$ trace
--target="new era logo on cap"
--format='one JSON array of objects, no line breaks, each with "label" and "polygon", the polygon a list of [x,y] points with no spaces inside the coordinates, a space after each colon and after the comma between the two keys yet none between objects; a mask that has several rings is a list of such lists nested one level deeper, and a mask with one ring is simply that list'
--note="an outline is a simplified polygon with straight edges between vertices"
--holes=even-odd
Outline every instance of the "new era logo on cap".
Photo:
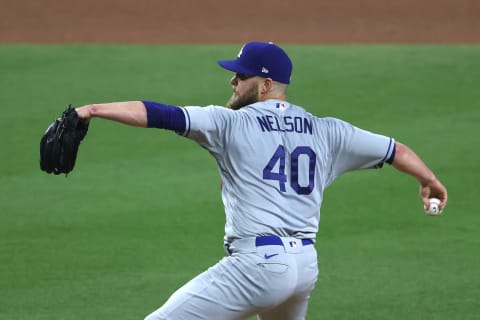
[{"label": "new era logo on cap", "polygon": [[249,42],[242,47],[235,60],[224,60],[218,61],[219,65],[224,68],[233,72],[251,75],[256,75],[262,77],[268,77],[275,81],[287,84],[290,83],[292,68],[292,63],[290,59],[283,49],[271,42]]}]

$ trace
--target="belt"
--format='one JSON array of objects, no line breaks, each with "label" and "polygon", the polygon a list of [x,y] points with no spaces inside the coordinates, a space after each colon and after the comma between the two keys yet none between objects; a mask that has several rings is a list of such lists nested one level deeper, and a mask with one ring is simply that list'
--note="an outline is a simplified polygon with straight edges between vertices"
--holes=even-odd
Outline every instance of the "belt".
[{"label": "belt", "polygon": [[[284,244],[281,238],[277,236],[259,236],[255,238],[255,244],[257,247],[271,245],[278,245],[283,246]],[[313,240],[309,239],[301,239],[302,245],[313,245]],[[293,242],[291,242],[290,245],[293,245]]]},{"label": "belt", "polygon": [[225,243],[224,247],[227,253],[231,255],[235,249],[239,252],[254,252],[257,250],[255,248],[266,246],[280,246],[287,252],[299,252],[301,247],[314,244],[314,241],[311,239],[297,239],[292,237],[282,238],[278,236],[258,236],[254,238],[247,238],[235,240],[231,243]]}]

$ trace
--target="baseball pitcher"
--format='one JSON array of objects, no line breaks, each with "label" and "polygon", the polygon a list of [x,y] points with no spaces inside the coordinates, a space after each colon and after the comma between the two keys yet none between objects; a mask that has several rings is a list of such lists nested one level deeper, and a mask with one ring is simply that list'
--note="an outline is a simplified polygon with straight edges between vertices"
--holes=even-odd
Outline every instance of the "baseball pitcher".
[{"label": "baseball pitcher", "polygon": [[380,168],[386,163],[399,170],[416,178],[420,185],[419,196],[427,208],[431,197],[440,199],[440,210],[447,205],[447,190],[420,158],[408,147],[390,137],[363,130],[339,119],[318,117],[285,99],[292,72],[292,62],[283,49],[273,43],[251,42],[243,46],[235,60],[218,61],[220,66],[234,73],[230,83],[234,91],[226,107],[217,106],[175,106],[149,101],[136,101],[87,105],[76,109],[80,118],[87,123],[93,118],[102,118],[140,127],[167,129],[194,141],[209,151],[216,160],[222,181],[222,198],[226,216],[224,244],[227,255],[216,264],[181,287],[158,309],[147,316],[145,320],[244,319],[254,315],[263,320],[305,319],[310,294],[317,280],[318,270],[315,240],[318,229],[324,190],[340,175],[349,171],[371,168]]}]

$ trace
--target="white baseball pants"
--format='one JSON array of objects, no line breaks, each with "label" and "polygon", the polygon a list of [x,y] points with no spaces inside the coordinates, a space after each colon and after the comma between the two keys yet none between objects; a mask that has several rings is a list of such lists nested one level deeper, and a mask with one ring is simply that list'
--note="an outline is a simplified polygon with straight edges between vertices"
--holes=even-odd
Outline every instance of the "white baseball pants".
[{"label": "white baseball pants", "polygon": [[300,320],[305,319],[310,293],[314,287],[318,274],[317,254],[314,245],[309,241],[292,238],[281,238],[273,236],[253,238],[236,240],[228,248],[231,255],[222,259],[215,265],[193,279],[175,292],[164,305],[145,318],[145,320],[192,320],[196,319],[223,320],[245,319],[253,315],[262,320]]}]

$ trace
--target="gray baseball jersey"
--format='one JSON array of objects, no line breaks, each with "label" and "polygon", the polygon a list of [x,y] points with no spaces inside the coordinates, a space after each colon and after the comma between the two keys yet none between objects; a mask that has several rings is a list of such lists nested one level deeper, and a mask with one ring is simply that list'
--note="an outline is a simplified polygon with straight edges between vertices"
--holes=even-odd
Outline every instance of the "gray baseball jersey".
[{"label": "gray baseball jersey", "polygon": [[187,121],[185,136],[197,142],[211,153],[216,159],[222,180],[222,198],[226,213],[225,240],[230,243],[234,240],[264,235],[277,235],[283,237],[309,238],[314,239],[318,230],[323,192],[338,176],[345,172],[358,169],[379,167],[387,160],[391,158],[394,152],[394,139],[363,130],[341,120],[333,118],[319,118],[309,113],[300,107],[280,100],[266,100],[235,111],[219,106],[197,107],[191,106],[183,108]]}]

